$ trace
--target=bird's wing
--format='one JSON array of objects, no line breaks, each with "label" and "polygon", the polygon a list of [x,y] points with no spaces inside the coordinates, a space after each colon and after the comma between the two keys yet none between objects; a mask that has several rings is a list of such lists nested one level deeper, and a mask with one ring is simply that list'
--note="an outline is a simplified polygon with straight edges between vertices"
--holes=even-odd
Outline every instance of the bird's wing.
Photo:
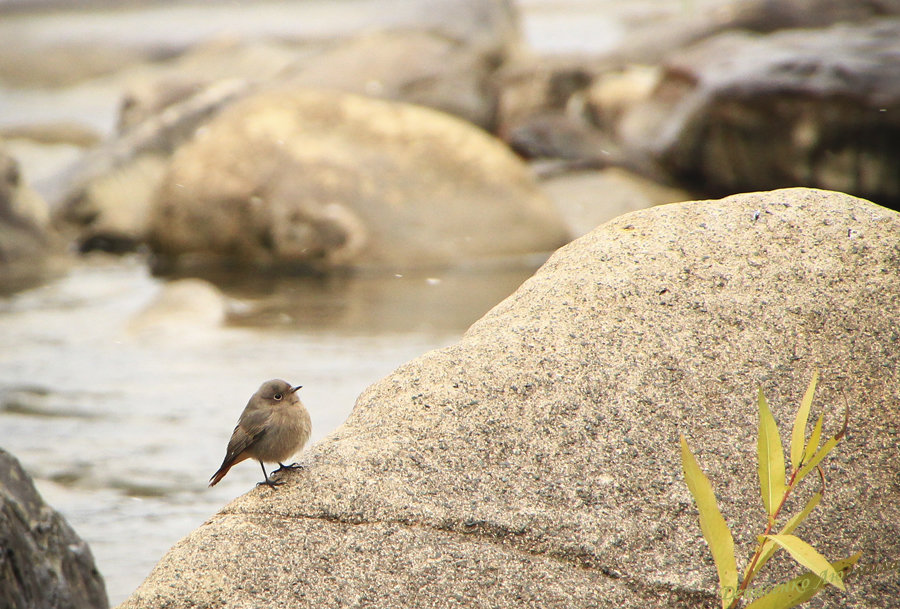
[{"label": "bird's wing", "polygon": [[229,441],[226,453],[225,462],[229,462],[235,459],[258,442],[260,438],[264,435],[271,411],[258,410],[246,410],[242,415]]}]

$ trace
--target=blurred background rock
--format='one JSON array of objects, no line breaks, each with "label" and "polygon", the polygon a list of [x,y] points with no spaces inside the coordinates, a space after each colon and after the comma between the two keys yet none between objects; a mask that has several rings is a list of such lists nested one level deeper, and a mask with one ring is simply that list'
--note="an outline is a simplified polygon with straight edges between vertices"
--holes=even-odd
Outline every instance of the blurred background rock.
[{"label": "blurred background rock", "polygon": [[[528,277],[550,251],[623,212],[674,201],[793,185],[838,189],[896,209],[900,203],[900,62],[900,0],[635,0],[519,0],[325,0],[241,2],[0,0],[0,292],[0,362],[0,445],[17,455],[45,495],[92,545],[115,603],[132,590],[166,548],[254,480],[254,471],[207,494],[203,483],[244,397],[264,378],[284,376],[303,385],[319,439],[344,420],[360,390],[415,354],[447,343]],[[167,290],[167,281],[198,276],[208,282]],[[167,292],[179,294],[172,324],[165,320]],[[211,415],[223,424],[212,431],[200,423]]]}]

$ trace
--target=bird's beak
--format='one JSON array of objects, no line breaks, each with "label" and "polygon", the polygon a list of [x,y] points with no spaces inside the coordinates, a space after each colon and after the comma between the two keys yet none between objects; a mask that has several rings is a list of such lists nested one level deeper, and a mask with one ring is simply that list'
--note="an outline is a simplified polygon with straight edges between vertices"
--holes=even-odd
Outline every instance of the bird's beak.
[{"label": "bird's beak", "polygon": [[291,389],[290,393],[294,393],[300,389],[301,387],[302,389],[302,385],[298,385],[298,386],[291,388]]}]

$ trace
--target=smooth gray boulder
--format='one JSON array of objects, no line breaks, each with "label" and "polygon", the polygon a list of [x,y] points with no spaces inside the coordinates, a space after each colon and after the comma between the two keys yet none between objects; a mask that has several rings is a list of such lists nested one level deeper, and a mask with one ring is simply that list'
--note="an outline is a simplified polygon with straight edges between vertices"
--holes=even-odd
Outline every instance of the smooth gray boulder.
[{"label": "smooth gray boulder", "polygon": [[107,609],[108,603],[104,582],[96,567],[89,547],[57,512],[45,504],[35,488],[30,477],[12,455],[0,448],[0,607],[7,609]]},{"label": "smooth gray boulder", "polygon": [[[176,545],[159,563],[122,609],[201,607],[607,607],[719,607],[715,570],[700,532],[696,509],[682,476],[678,437],[683,432],[714,486],[724,515],[735,534],[742,567],[765,523],[757,486],[757,388],[765,390],[784,438],[815,367],[823,373],[813,412],[827,408],[825,434],[837,431],[845,403],[851,406],[849,433],[823,465],[829,481],[824,500],[798,533],[832,560],[862,551],[861,564],[886,565],[900,554],[898,468],[900,381],[900,292],[900,214],[834,191],[794,189],[659,206],[621,216],[559,250],[532,278],[470,328],[457,344],[418,357],[363,392],[347,422],[303,456],[308,468],[288,474],[281,489],[253,488]],[[894,607],[900,591],[895,575],[858,577],[847,594],[825,590],[820,607]],[[789,560],[770,563],[777,574],[798,573]],[[798,492],[803,501],[819,486],[812,481]]]},{"label": "smooth gray boulder", "polygon": [[326,270],[345,267],[406,268],[446,265],[553,250],[568,240],[568,232],[551,202],[542,194],[527,167],[499,141],[458,118],[421,107],[323,90],[288,88],[263,92],[230,105],[175,152],[151,211],[147,241],[156,256],[158,269],[241,266],[251,268],[308,267]]}]

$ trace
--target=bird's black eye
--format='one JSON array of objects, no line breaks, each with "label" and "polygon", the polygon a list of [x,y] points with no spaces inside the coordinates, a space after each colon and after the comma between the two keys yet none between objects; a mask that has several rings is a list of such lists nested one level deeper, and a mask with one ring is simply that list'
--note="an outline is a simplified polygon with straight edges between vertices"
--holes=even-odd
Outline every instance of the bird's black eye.
[{"label": "bird's black eye", "polygon": [[273,396],[276,401],[278,401],[282,400],[283,396],[283,394],[281,393],[277,393]]}]

